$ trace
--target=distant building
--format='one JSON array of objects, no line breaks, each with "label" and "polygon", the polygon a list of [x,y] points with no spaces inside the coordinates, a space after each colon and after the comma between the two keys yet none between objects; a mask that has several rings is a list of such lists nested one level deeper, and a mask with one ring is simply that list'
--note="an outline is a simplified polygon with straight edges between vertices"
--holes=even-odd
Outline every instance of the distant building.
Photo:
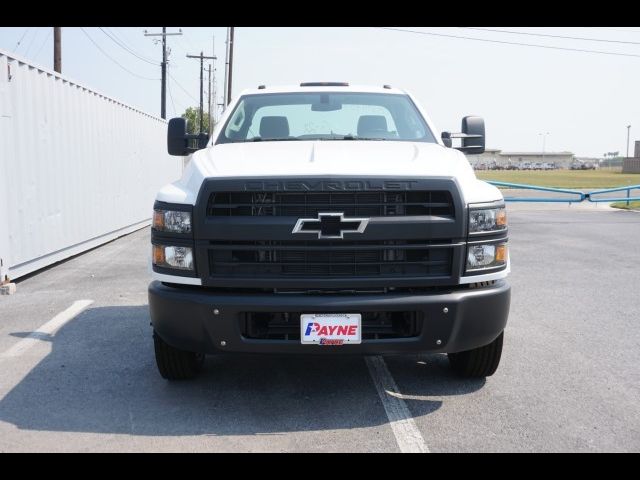
[{"label": "distant building", "polygon": [[557,168],[569,168],[575,157],[573,152],[563,152],[501,152],[500,156],[504,164],[513,163],[517,165],[527,162],[530,163],[554,163]]},{"label": "distant building", "polygon": [[629,157],[624,159],[623,168],[622,173],[640,173],[640,141],[635,141],[635,148],[634,157]]},{"label": "distant building", "polygon": [[518,166],[524,163],[554,163],[557,168],[569,168],[571,164],[575,159],[575,155],[571,152],[504,152],[498,149],[486,149],[484,153],[479,155],[466,155],[470,162],[475,167],[482,164],[488,166],[496,164],[503,167],[510,165]]},{"label": "distant building", "polygon": [[485,149],[484,153],[477,155],[467,155],[470,161],[481,163],[490,164],[495,162],[499,162],[500,158],[500,154],[501,150],[497,149]]}]

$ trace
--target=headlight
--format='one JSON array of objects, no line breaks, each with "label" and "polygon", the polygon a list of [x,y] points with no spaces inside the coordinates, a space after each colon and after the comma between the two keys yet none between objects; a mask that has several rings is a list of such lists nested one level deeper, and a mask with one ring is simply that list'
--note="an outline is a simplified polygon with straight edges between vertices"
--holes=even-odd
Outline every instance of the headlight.
[{"label": "headlight", "polygon": [[506,209],[502,206],[497,208],[475,209],[469,209],[469,233],[487,233],[505,230],[507,227],[507,222]]},{"label": "headlight", "polygon": [[159,267],[170,268],[185,270],[194,270],[193,248],[176,246],[153,245],[153,264]]},{"label": "headlight", "polygon": [[471,271],[491,269],[501,267],[506,265],[508,256],[508,251],[506,243],[501,243],[497,244],[468,244],[466,270]]},{"label": "headlight", "polygon": [[191,233],[191,212],[179,211],[163,210],[155,209],[153,217],[153,228],[159,231],[174,233]]}]

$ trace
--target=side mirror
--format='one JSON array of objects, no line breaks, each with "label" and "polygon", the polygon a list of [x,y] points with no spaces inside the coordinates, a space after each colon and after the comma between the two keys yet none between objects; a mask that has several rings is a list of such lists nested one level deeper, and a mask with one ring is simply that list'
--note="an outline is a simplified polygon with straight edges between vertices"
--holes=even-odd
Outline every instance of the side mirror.
[{"label": "side mirror", "polygon": [[455,148],[467,154],[480,154],[485,152],[485,130],[484,121],[481,117],[473,116],[467,116],[463,118],[461,127],[462,133],[442,132],[441,137],[445,147],[452,148],[452,138],[461,138],[461,146]]},{"label": "side mirror", "polygon": [[446,132],[442,132],[441,137],[444,144],[447,148],[451,148],[452,147],[452,143],[451,134],[452,133],[444,131]]},{"label": "side mirror", "polygon": [[187,131],[187,124],[186,119],[179,117],[170,119],[167,132],[167,148],[169,155],[178,156],[183,156],[189,154]]},{"label": "side mirror", "polygon": [[465,136],[462,137],[462,145],[459,150],[469,154],[482,154],[485,150],[485,128],[484,121],[481,117],[473,116],[467,116],[462,119],[462,132]]},{"label": "side mirror", "polygon": [[203,133],[198,134],[193,136],[193,137],[197,139],[196,146],[198,147],[193,149],[195,151],[199,149],[202,149],[206,147],[209,140],[209,136],[208,134],[203,132]]},{"label": "side mirror", "polygon": [[187,134],[187,120],[181,117],[177,117],[170,120],[168,124],[167,137],[167,149],[169,154],[175,156],[184,156],[205,147],[210,137],[206,133],[194,134]]}]

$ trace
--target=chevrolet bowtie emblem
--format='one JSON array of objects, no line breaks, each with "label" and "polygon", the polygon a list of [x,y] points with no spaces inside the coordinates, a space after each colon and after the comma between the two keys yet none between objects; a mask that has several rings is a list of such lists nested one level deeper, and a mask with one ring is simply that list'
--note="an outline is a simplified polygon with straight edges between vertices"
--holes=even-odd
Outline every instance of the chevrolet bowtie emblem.
[{"label": "chevrolet bowtie emblem", "polygon": [[319,239],[342,239],[345,233],[363,233],[369,221],[369,218],[345,218],[343,212],[338,213],[318,213],[318,218],[302,218],[297,221],[292,233],[317,233]]}]

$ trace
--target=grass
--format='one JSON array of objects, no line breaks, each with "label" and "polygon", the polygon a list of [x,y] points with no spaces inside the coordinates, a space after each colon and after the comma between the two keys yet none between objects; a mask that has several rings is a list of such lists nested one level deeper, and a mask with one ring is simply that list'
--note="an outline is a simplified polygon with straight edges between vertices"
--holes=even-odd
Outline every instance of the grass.
[{"label": "grass", "polygon": [[535,171],[501,170],[495,171],[475,171],[479,179],[536,185],[559,188],[581,188],[598,189],[640,184],[640,174],[624,174],[618,171],[602,169],[604,170],[569,170]]},{"label": "grass", "polygon": [[630,201],[628,206],[626,201],[622,201],[624,202],[617,202],[610,204],[611,207],[623,209],[627,209],[640,210],[640,201]]}]

